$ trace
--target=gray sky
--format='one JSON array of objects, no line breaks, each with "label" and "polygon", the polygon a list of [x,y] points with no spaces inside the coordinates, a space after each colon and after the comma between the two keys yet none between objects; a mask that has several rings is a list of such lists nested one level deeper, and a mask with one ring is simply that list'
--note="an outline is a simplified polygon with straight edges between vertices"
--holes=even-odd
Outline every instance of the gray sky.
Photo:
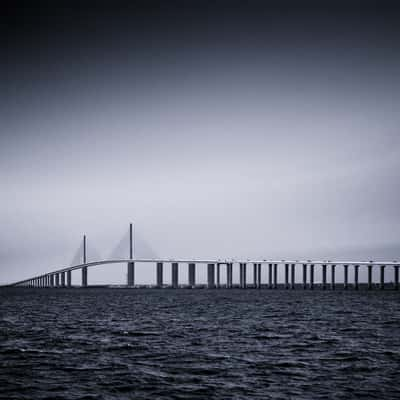
[{"label": "gray sky", "polygon": [[[356,26],[353,19],[316,24],[279,20],[272,30],[258,20],[255,29],[249,16],[239,27],[232,22],[225,30],[218,20],[196,19],[195,28],[162,26],[154,30],[149,23],[133,30],[120,30],[111,23],[111,39],[76,43],[74,34],[67,43],[53,34],[49,43],[27,43],[23,34],[3,76],[4,90],[0,98],[0,185],[0,283],[14,281],[70,263],[84,233],[88,235],[89,261],[95,252],[101,257],[109,257],[133,221],[140,239],[139,256],[180,257],[359,257],[363,259],[400,259],[399,175],[400,171],[400,61],[397,34],[368,19]],[[125,266],[93,271],[92,282],[125,280]],[[156,272],[140,269],[140,281],[150,281]]]}]

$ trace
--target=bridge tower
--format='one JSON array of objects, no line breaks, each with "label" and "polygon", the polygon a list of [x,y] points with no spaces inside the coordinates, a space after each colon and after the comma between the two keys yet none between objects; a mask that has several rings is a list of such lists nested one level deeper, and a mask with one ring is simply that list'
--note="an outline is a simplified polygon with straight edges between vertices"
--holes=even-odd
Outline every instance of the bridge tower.
[{"label": "bridge tower", "polygon": [[[135,265],[133,261],[130,261],[127,265],[127,285],[130,286],[134,286],[135,276]],[[134,258],[134,228],[132,223],[130,223],[130,231],[129,229],[130,237],[129,258],[131,260],[135,259]]]},{"label": "bridge tower", "polygon": [[83,262],[84,266],[82,268],[82,287],[87,287],[88,284],[87,279],[87,268],[86,264],[87,262],[86,243],[86,235],[84,235],[83,238]]}]

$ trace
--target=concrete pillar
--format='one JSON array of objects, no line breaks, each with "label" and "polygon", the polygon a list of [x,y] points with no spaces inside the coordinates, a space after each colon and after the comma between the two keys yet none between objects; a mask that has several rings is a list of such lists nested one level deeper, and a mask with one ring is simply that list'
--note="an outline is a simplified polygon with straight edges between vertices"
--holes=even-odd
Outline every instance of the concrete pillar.
[{"label": "concrete pillar", "polygon": [[261,263],[259,263],[257,267],[257,287],[260,288],[261,288]]},{"label": "concrete pillar", "polygon": [[82,267],[82,287],[86,287],[88,286],[87,275],[87,267]]},{"label": "concrete pillar", "polygon": [[211,288],[215,288],[215,264],[208,264],[207,275],[208,277],[207,282],[208,280],[208,285],[207,285],[209,289]]},{"label": "concrete pillar", "polygon": [[274,289],[277,289],[278,288],[277,277],[277,264],[274,264]]},{"label": "concrete pillar", "polygon": [[372,288],[372,270],[373,266],[371,265],[369,265],[367,266],[368,270],[368,289],[371,290]]},{"label": "concrete pillar", "polygon": [[327,265],[323,264],[325,265],[322,265],[322,289],[325,290],[326,290],[326,285],[327,287],[326,283],[327,281],[326,277],[327,271]]},{"label": "concrete pillar", "polygon": [[359,269],[359,265],[354,265],[354,286],[355,290],[358,290],[359,288],[358,276],[359,274],[358,275]]},{"label": "concrete pillar", "polygon": [[217,266],[216,282],[217,280],[216,284],[217,288],[220,288],[220,263],[217,263],[216,268]]},{"label": "concrete pillar", "polygon": [[172,280],[172,287],[174,288],[178,288],[178,263],[172,263],[172,272],[171,276]]},{"label": "concrete pillar", "polygon": [[54,287],[54,274],[51,274],[50,279],[50,286],[53,287]]},{"label": "concrete pillar", "polygon": [[399,290],[399,267],[400,266],[396,265],[394,267],[394,288],[395,290]]},{"label": "concrete pillar", "polygon": [[331,290],[335,290],[335,267],[336,267],[335,265],[331,265]]},{"label": "concrete pillar", "polygon": [[127,285],[131,287],[134,286],[135,278],[135,263],[133,262],[128,262],[127,265]]},{"label": "concrete pillar", "polygon": [[314,266],[312,263],[310,266],[310,289],[313,290],[314,288]]},{"label": "concrete pillar", "polygon": [[288,289],[289,289],[289,264],[285,264],[285,288]]},{"label": "concrete pillar", "polygon": [[348,288],[348,265],[344,265],[343,268],[344,266],[344,289],[347,290]]},{"label": "concrete pillar", "polygon": [[243,263],[243,286],[242,286],[245,290],[247,286],[247,264],[245,263]]},{"label": "concrete pillar", "polygon": [[384,276],[385,274],[385,265],[381,265],[380,270],[380,289],[383,290],[384,290],[385,282]]},{"label": "concrete pillar", "polygon": [[72,275],[71,270],[68,270],[67,273],[67,287],[71,287],[72,285]]},{"label": "concrete pillar", "polygon": [[233,284],[233,265],[232,263],[228,263],[227,266],[227,286],[228,288],[232,288]]},{"label": "concrete pillar", "polygon": [[189,278],[189,284],[191,287],[195,287],[195,267],[196,267],[195,263],[190,263],[188,268],[189,268],[188,274]]},{"label": "concrete pillar", "polygon": [[269,270],[268,277],[269,277],[268,281],[269,289],[272,289],[272,270],[273,266],[274,265],[270,264],[267,266],[269,267],[268,272]]},{"label": "concrete pillar", "polygon": [[163,264],[162,262],[158,262],[156,268],[156,284],[159,288],[163,287]]},{"label": "concrete pillar", "polygon": [[304,290],[307,289],[307,264],[303,264],[303,288]]},{"label": "concrete pillar", "polygon": [[258,265],[259,264],[255,263],[253,265],[253,284],[256,289],[258,285],[257,284],[257,269]]},{"label": "concrete pillar", "polygon": [[291,267],[291,289],[295,289],[295,268],[296,264],[292,264]]},{"label": "concrete pillar", "polygon": [[64,287],[65,287],[65,272],[61,272],[61,286]]},{"label": "concrete pillar", "polygon": [[55,276],[55,283],[56,287],[59,287],[60,285],[60,277],[59,273],[56,273]]}]

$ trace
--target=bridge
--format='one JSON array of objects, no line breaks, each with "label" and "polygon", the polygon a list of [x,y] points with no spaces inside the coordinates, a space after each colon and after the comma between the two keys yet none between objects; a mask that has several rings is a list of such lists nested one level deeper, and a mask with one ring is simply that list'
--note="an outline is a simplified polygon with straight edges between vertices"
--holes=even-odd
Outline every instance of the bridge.
[{"label": "bridge", "polygon": [[[359,268],[366,268],[368,279],[365,287],[370,290],[374,288],[399,290],[399,273],[400,261],[343,261],[321,260],[290,260],[256,259],[250,260],[216,259],[174,259],[134,258],[133,224],[129,225],[129,258],[102,260],[87,262],[86,235],[83,236],[83,246],[82,263],[71,266],[62,267],[49,272],[13,283],[7,286],[37,288],[72,288],[72,271],[81,270],[81,288],[86,288],[90,286],[88,282],[88,269],[107,264],[127,264],[127,281],[125,287],[132,288],[138,287],[135,283],[135,263],[144,263],[152,265],[156,268],[156,282],[150,287],[159,288],[188,288],[205,287],[210,289],[219,288],[244,288],[292,289],[299,288],[312,290],[317,287],[323,290],[329,289],[334,291],[338,286],[346,290],[351,289],[358,290],[361,285],[359,281]],[[196,267],[202,265],[207,267],[207,285],[196,285]],[[186,285],[179,284],[179,265],[186,265],[188,269],[188,281]],[[163,271],[166,264],[171,266],[171,282],[167,284],[163,279]],[[394,270],[394,280],[388,284],[385,280],[385,270],[391,266]],[[336,270],[338,266],[343,266],[343,284],[336,283]],[[316,268],[320,268],[322,272],[322,282],[317,285],[314,279]],[[380,268],[380,279],[378,283],[373,281],[373,268]],[[233,282],[233,266],[239,267],[239,282]],[[248,265],[253,266],[252,283],[247,281],[247,269]],[[297,267],[302,267],[302,278],[301,282],[296,282],[296,271]],[[268,282],[262,282],[262,268],[268,268]],[[278,271],[284,267],[284,278],[283,282],[278,281]],[[225,283],[221,279],[221,268],[226,268]],[[353,281],[349,282],[349,268],[353,268]],[[327,277],[328,267],[330,271],[330,278],[328,283]]]}]

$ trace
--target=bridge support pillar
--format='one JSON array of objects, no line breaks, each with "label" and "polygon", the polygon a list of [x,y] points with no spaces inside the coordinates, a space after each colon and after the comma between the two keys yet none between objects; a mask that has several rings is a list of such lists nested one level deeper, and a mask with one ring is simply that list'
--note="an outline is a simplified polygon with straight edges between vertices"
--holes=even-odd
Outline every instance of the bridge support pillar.
[{"label": "bridge support pillar", "polygon": [[227,266],[227,286],[228,288],[232,288],[233,284],[233,265],[232,263],[228,263]]},{"label": "bridge support pillar", "polygon": [[135,263],[133,262],[128,262],[127,265],[127,284],[129,287],[133,287],[135,283]]},{"label": "bridge support pillar", "polygon": [[273,285],[272,282],[272,278],[273,264],[269,264],[268,267],[268,288],[271,289],[272,289]]},{"label": "bridge support pillar", "polygon": [[208,285],[206,286],[210,289],[215,288],[215,264],[208,264],[207,273],[207,278]]},{"label": "bridge support pillar", "polygon": [[394,267],[394,288],[395,290],[399,290],[399,266],[397,265],[395,266]]},{"label": "bridge support pillar", "polygon": [[354,265],[354,289],[357,290],[359,289],[359,272],[358,274],[359,270],[359,265]]},{"label": "bridge support pillar", "polygon": [[303,289],[306,290],[307,288],[307,264],[303,264]]},{"label": "bridge support pillar", "polygon": [[291,288],[292,290],[295,289],[295,270],[296,264],[292,264],[291,267]]},{"label": "bridge support pillar", "polygon": [[190,287],[194,288],[196,284],[195,279],[195,274],[196,264],[194,263],[189,263],[188,267],[188,271],[189,285]]},{"label": "bridge support pillar", "polygon": [[253,266],[253,284],[256,289],[257,287],[257,268],[258,264],[256,263],[254,263]]},{"label": "bridge support pillar", "polygon": [[55,275],[55,286],[58,287],[60,286],[60,275],[61,274],[57,273]]},{"label": "bridge support pillar", "polygon": [[68,270],[67,273],[67,286],[70,287],[72,286],[72,274],[71,270]]},{"label": "bridge support pillar", "polygon": [[157,264],[156,279],[157,283],[157,287],[162,288],[163,286],[163,264],[162,262],[158,262]]},{"label": "bridge support pillar", "polygon": [[385,265],[381,265],[380,270],[380,289],[383,290],[384,290],[385,286],[385,277],[384,279],[385,273]]},{"label": "bridge support pillar", "polygon": [[289,264],[285,264],[285,289],[289,289]]},{"label": "bridge support pillar", "polygon": [[261,263],[258,263],[257,272],[257,286],[260,290],[261,288]]},{"label": "bridge support pillar", "polygon": [[348,265],[345,265],[343,266],[344,270],[344,289],[347,290],[348,288]]},{"label": "bridge support pillar", "polygon": [[335,290],[335,268],[336,266],[332,264],[331,267],[331,290]]},{"label": "bridge support pillar", "polygon": [[65,287],[65,272],[61,272],[61,286],[64,287]]},{"label": "bridge support pillar", "polygon": [[178,288],[178,263],[172,263],[172,272],[171,276],[172,280],[172,287],[174,288]]},{"label": "bridge support pillar", "polygon": [[217,263],[216,265],[217,269],[216,274],[216,284],[217,288],[220,288],[220,263]]},{"label": "bridge support pillar", "polygon": [[87,275],[87,267],[82,267],[82,287],[86,287],[88,286]]},{"label": "bridge support pillar", "polygon": [[314,266],[312,263],[310,266],[310,289],[313,290],[314,288]]},{"label": "bridge support pillar", "polygon": [[371,290],[372,288],[372,270],[373,266],[371,265],[369,265],[367,266],[368,270],[368,290]]},{"label": "bridge support pillar", "polygon": [[54,287],[54,274],[51,274],[50,277],[50,287]]},{"label": "bridge support pillar", "polygon": [[327,265],[323,264],[325,265],[322,265],[322,289],[325,290],[326,290],[327,284],[326,285],[327,281]]},{"label": "bridge support pillar", "polygon": [[274,264],[274,289],[277,289],[278,287],[278,281],[277,283],[278,277],[278,273],[277,268],[278,268],[277,264]]}]

